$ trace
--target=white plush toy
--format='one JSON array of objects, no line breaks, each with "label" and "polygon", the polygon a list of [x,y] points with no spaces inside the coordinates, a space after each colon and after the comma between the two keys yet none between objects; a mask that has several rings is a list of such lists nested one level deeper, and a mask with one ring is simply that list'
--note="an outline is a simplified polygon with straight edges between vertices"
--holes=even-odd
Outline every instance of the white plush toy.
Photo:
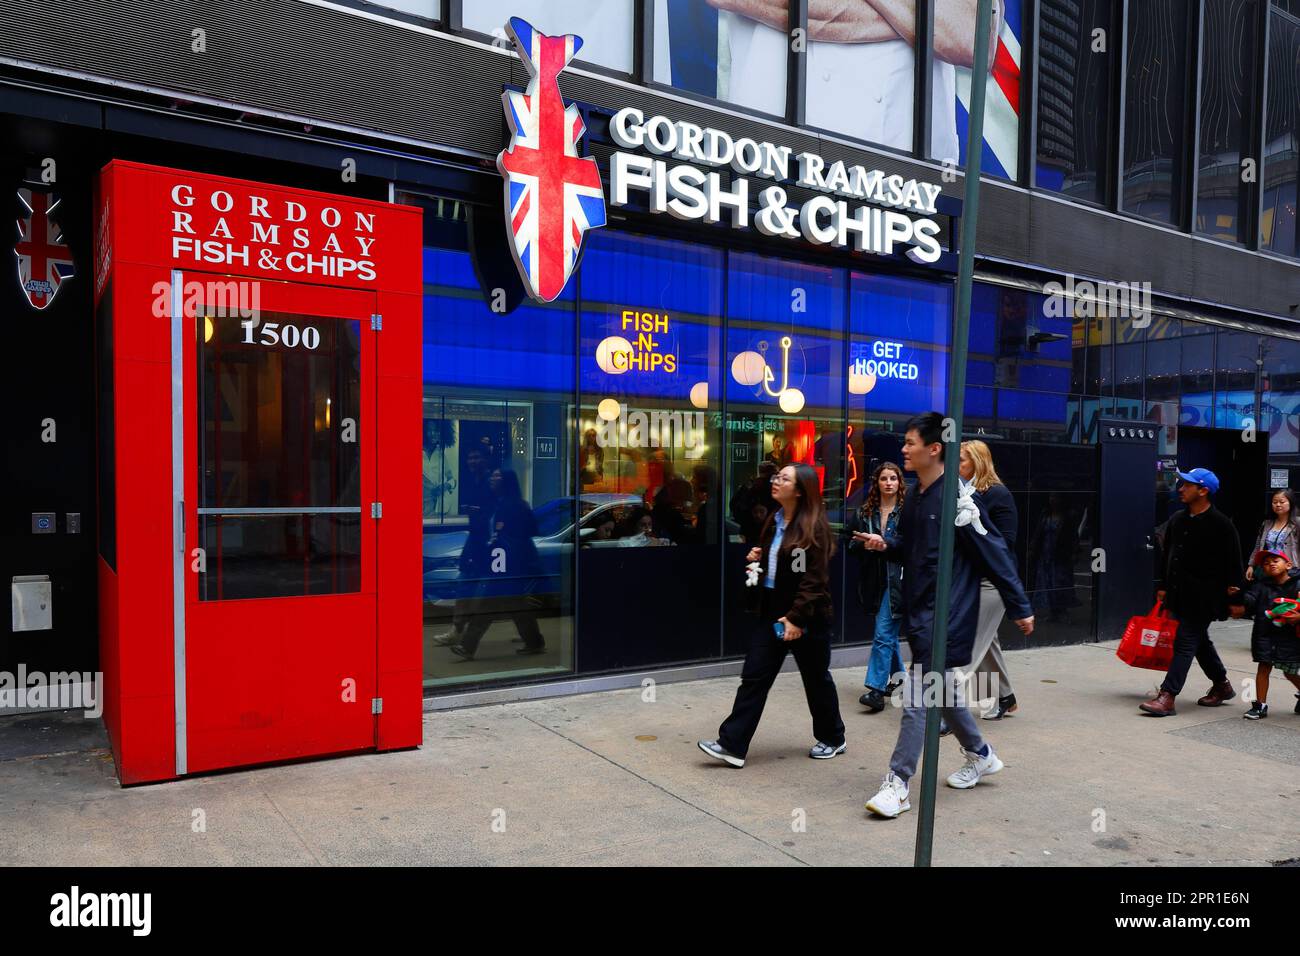
[{"label": "white plush toy", "polygon": [[974,490],[974,484],[960,481],[958,490],[957,507],[955,525],[961,527],[971,523],[980,535],[987,535],[987,531],[982,524],[978,508],[973,498]]},{"label": "white plush toy", "polygon": [[748,564],[746,568],[746,586],[751,587],[756,586],[758,582],[758,578],[761,570],[761,565],[756,561]]}]

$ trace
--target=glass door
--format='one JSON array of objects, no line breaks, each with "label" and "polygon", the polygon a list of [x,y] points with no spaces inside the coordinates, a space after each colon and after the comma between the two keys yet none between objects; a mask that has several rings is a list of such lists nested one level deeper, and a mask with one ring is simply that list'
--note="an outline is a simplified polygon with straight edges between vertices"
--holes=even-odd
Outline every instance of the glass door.
[{"label": "glass door", "polygon": [[173,276],[184,297],[173,305],[173,325],[181,346],[178,402],[182,447],[183,554],[179,554],[184,590],[176,666],[184,681],[184,734],[177,733],[189,772],[370,747],[375,734],[376,620],[375,540],[383,505],[375,500],[375,337],[370,325],[376,299],[372,293],[178,273]]}]

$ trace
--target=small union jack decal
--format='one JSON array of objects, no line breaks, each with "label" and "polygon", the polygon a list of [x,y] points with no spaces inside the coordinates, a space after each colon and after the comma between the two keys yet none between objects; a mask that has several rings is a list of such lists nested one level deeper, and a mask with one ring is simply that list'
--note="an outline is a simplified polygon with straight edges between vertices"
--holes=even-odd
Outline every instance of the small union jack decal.
[{"label": "small union jack decal", "polygon": [[606,214],[599,168],[594,158],[579,156],[578,144],[586,129],[576,105],[564,103],[556,79],[581,47],[583,40],[576,35],[544,36],[520,18],[511,18],[506,29],[528,70],[529,80],[525,92],[503,92],[504,111],[511,133],[510,145],[497,156],[497,165],[505,181],[505,206],[512,251],[527,291],[534,299],[550,302],[562,293],[577,263],[585,230],[606,225]]},{"label": "small union jack decal", "polygon": [[74,273],[71,251],[64,243],[62,232],[55,224],[52,214],[61,201],[50,193],[21,187],[17,193],[23,208],[17,221],[18,234],[15,249],[20,285],[30,304],[36,309],[43,310],[51,304],[63,281],[72,277]]}]

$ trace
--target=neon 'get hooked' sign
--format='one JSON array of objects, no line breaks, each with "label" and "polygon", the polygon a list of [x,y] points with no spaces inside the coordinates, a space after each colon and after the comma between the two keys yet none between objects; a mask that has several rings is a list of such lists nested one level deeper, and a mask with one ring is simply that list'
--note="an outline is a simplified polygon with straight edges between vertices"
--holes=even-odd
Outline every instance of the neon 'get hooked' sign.
[{"label": "neon 'get hooked' sign", "polygon": [[903,343],[884,340],[877,340],[871,344],[870,356],[856,356],[849,370],[852,375],[870,376],[876,379],[891,379],[913,381],[919,379],[919,367],[915,362],[905,361],[902,355]]}]

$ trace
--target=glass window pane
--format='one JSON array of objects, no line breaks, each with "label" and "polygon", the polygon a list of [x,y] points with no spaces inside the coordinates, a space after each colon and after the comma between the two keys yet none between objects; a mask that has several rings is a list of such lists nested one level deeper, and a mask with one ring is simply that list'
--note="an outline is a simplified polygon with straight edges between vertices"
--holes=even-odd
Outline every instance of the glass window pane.
[{"label": "glass window pane", "polygon": [[[1146,399],[1150,402],[1177,400],[1180,387],[1181,357],[1181,336],[1175,333],[1159,337],[1153,336],[1147,343],[1146,362]],[[1174,326],[1180,324],[1174,319]]]},{"label": "glass window pane", "polygon": [[807,124],[910,153],[913,145],[913,123],[917,62],[914,26],[901,34],[870,4],[858,4],[855,16],[820,20],[810,11],[805,107]]},{"label": "glass window pane", "polygon": [[[1071,345],[1071,318],[1049,315],[1044,295],[980,283],[973,286],[970,348],[972,355],[984,358],[990,365],[991,375],[986,383],[1007,387],[1069,392],[1072,366]],[[975,385],[975,379],[968,376],[968,381]]]},{"label": "glass window pane", "polygon": [[855,273],[851,275],[849,373],[848,383],[850,419],[881,428],[888,421],[900,422],[921,410],[944,409],[948,373],[947,362],[952,310],[952,285],[918,281],[886,276]]},{"label": "glass window pane", "polygon": [[377,6],[384,7],[430,19],[438,19],[441,15],[441,0],[369,0]]},{"label": "glass window pane", "polygon": [[1088,202],[1105,203],[1110,180],[1109,141],[1109,115],[1115,52],[1112,42],[1112,0],[1041,0],[1039,29],[1040,57],[1038,80],[1038,133],[1035,184]]},{"label": "glass window pane", "polygon": [[[1262,345],[1263,364],[1260,384],[1261,396],[1261,429],[1266,430],[1270,437],[1270,458],[1276,460],[1279,456],[1300,456],[1300,341],[1264,335]],[[1299,460],[1291,457],[1292,464]]]},{"label": "glass window pane", "polygon": [[1270,8],[1265,143],[1262,170],[1263,208],[1260,226],[1260,247],[1289,257],[1300,255],[1297,233],[1297,183],[1300,176],[1300,0],[1274,0]]},{"label": "glass window pane", "polygon": [[1067,442],[1075,440],[1079,427],[1079,400],[1075,396],[1038,392],[1023,389],[967,386],[963,425],[968,434],[982,431],[1015,441],[1038,441]]},{"label": "glass window pane", "polygon": [[778,116],[786,114],[786,83],[788,53],[788,7],[785,3],[753,4],[754,15],[719,10],[704,0],[653,0],[655,13],[653,80],[676,88]]},{"label": "glass window pane", "polygon": [[361,515],[358,507],[345,514],[293,514],[275,515],[199,514],[199,537],[206,554],[207,569],[199,573],[199,600],[225,600],[359,592],[361,573]]},{"label": "glass window pane", "polygon": [[199,353],[201,508],[219,508],[360,506],[360,442],[339,440],[339,423],[349,418],[360,428],[360,331],[359,322],[264,311],[258,324],[241,322],[238,316],[205,318]]},{"label": "glass window pane", "polygon": [[1190,0],[1143,0],[1128,6],[1125,118],[1123,208],[1129,212],[1177,226],[1178,204],[1184,188],[1183,162],[1190,145],[1187,120],[1190,61],[1190,28],[1193,6]]},{"label": "glass window pane", "polygon": [[1086,314],[1077,300],[1074,307],[1076,316],[1081,316],[1084,323],[1084,336],[1087,345],[1085,382],[1087,394],[1113,396],[1113,349],[1114,319],[1108,316],[1095,314],[1097,310],[1088,310]]},{"label": "glass window pane", "polygon": [[[843,415],[846,359],[844,341],[846,278],[844,271],[745,253],[730,254],[727,293],[728,327],[723,371],[728,405],[726,426],[730,451],[726,492],[731,500],[747,501],[747,507],[737,506],[743,538],[752,544],[772,507],[762,492],[768,473],[790,464],[807,464],[816,472],[831,525],[844,521],[846,424]],[[742,612],[746,590],[741,574],[728,573],[723,581],[729,610],[726,652],[742,654],[754,625]],[[831,563],[832,591],[836,609],[842,613],[843,548]],[[729,568],[742,568],[745,543],[729,542]]]},{"label": "glass window pane", "polygon": [[[987,174],[1014,180],[1018,177],[1022,18],[1024,0],[1004,0],[994,4],[993,41],[989,54],[990,73],[986,87],[986,106],[982,171]],[[952,9],[959,12],[935,25],[933,52],[931,139],[931,158],[965,164],[972,64],[974,59],[975,4],[955,4]]]},{"label": "glass window pane", "polygon": [[361,441],[360,393],[361,381],[360,324],[356,321],[264,311],[256,324],[233,316],[205,316],[198,325],[199,467],[199,536],[207,553],[206,567],[199,575],[199,594],[203,600],[282,596],[356,591],[359,587]]},{"label": "glass window pane", "polygon": [[1255,37],[1261,9],[1261,0],[1207,0],[1204,7],[1198,169],[1196,231],[1229,241],[1245,242],[1246,214],[1252,191],[1242,174],[1241,159],[1256,153],[1249,142],[1258,64]]},{"label": "glass window pane", "polygon": [[576,34],[582,38],[583,45],[575,60],[589,62],[630,74],[633,68],[634,22],[634,0],[468,0],[463,5],[462,26],[467,29],[503,37],[506,25],[511,17],[520,17],[546,35]]},{"label": "glass window pane", "polygon": [[723,252],[714,248],[603,231],[589,239],[582,272],[579,352],[579,398],[576,423],[580,495],[598,506],[580,528],[578,563],[579,614],[590,634],[611,637],[582,645],[578,661],[583,672],[716,658],[720,653],[721,596],[718,585],[723,535],[730,535],[719,480],[722,463],[720,375]]},{"label": "glass window pane", "polygon": [[[422,428],[424,677],[426,687],[546,677],[573,670],[573,563],[578,517],[573,491],[575,452],[570,440],[575,378],[574,284],[552,303],[541,305],[523,296],[509,255],[490,243],[471,244],[469,219],[487,215],[492,236],[500,235],[500,210],[482,210],[445,199],[404,196],[399,199],[424,208],[424,287]],[[496,289],[511,289],[505,313],[492,307]]]},{"label": "glass window pane", "polygon": [[1115,350],[1115,395],[1117,399],[1122,398],[1140,401],[1143,397],[1143,356],[1144,342],[1138,341],[1117,344]]},{"label": "glass window pane", "polygon": [[1259,423],[1256,414],[1256,391],[1260,381],[1257,375],[1258,363],[1262,358],[1261,348],[1265,337],[1245,332],[1218,332],[1215,384],[1214,426],[1239,430],[1246,427],[1246,419]]},{"label": "glass window pane", "polygon": [[1209,329],[1192,322],[1183,322],[1184,334],[1182,341],[1181,360],[1182,367],[1180,425],[1212,426],[1212,403],[1214,371],[1214,334],[1195,334]]}]

